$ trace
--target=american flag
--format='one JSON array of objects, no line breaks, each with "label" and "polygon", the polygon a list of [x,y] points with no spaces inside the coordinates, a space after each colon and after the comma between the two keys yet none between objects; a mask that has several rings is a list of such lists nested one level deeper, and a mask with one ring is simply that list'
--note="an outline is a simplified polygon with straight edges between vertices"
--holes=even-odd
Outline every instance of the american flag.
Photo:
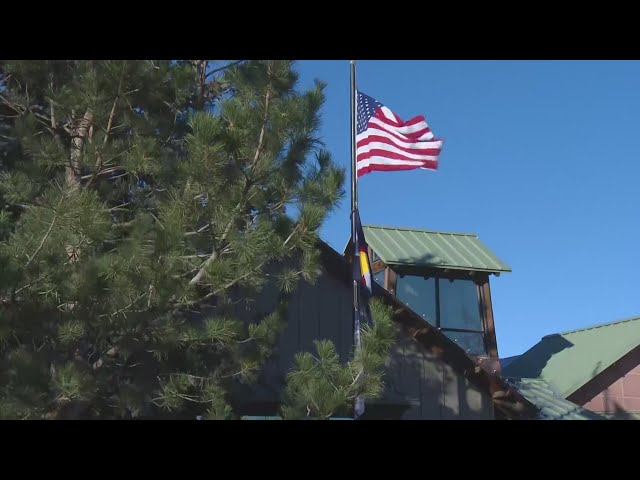
[{"label": "american flag", "polygon": [[357,131],[356,135],[357,155],[357,177],[361,176],[372,171],[384,171],[411,170],[420,168],[435,170],[438,166],[438,157],[442,149],[443,141],[435,139],[423,115],[417,116],[405,122],[388,108],[373,98],[361,92],[357,92]]}]

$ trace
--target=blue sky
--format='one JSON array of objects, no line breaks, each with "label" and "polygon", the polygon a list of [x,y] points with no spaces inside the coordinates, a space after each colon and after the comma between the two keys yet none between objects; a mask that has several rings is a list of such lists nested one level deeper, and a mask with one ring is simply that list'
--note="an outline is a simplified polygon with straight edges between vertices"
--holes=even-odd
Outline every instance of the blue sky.
[{"label": "blue sky", "polygon": [[[363,223],[379,224],[474,233],[514,270],[492,280],[492,294],[500,357],[522,353],[544,335],[640,315],[640,161],[640,61],[358,61],[358,89],[380,101],[404,119],[423,113],[435,134],[445,139],[439,171],[373,172],[359,181],[359,205]],[[349,61],[300,61],[301,87],[311,86],[314,77],[328,82],[323,113],[322,136],[335,161],[349,167]],[[349,236],[349,196],[321,229],[323,238],[341,252]]]}]

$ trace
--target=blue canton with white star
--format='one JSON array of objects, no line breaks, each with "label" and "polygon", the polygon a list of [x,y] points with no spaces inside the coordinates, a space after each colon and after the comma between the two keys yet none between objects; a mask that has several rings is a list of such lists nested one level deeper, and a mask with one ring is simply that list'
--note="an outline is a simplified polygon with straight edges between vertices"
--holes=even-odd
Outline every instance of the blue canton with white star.
[{"label": "blue canton with white star", "polygon": [[375,115],[377,109],[383,106],[380,102],[369,96],[360,92],[357,92],[357,134],[360,134],[366,130],[371,117]]}]

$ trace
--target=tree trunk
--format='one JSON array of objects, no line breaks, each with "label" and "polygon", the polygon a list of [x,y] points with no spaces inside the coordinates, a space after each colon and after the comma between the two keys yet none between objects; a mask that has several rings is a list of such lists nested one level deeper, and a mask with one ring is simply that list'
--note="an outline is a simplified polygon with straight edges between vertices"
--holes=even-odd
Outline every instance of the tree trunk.
[{"label": "tree trunk", "polygon": [[83,150],[85,139],[89,136],[89,131],[92,126],[93,118],[93,113],[88,109],[80,122],[79,126],[72,131],[72,136],[70,156],[70,163],[67,167],[66,172],[66,180],[69,187],[76,187],[79,185],[82,161]]}]

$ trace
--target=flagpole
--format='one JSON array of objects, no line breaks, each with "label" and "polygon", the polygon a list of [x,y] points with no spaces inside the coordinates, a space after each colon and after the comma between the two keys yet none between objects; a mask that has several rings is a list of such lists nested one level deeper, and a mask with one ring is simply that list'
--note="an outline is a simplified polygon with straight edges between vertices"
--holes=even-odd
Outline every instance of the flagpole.
[{"label": "flagpole", "polygon": [[355,60],[350,60],[351,80],[351,87],[350,91],[351,105],[351,188],[352,230],[352,238],[355,238],[356,231],[355,220],[353,214],[357,207],[357,175],[356,152],[356,71],[356,64]]},{"label": "flagpole", "polygon": [[[354,250],[352,257],[354,262],[361,261],[355,250],[358,246],[356,227],[356,214],[358,206],[357,197],[357,146],[356,142],[357,128],[357,102],[356,79],[356,64],[355,60],[350,60],[351,86],[350,90],[351,98],[351,202],[351,230],[352,246]],[[360,287],[359,282],[354,274],[353,283],[353,322],[354,344],[356,353],[360,352],[362,346],[361,342],[360,319]],[[354,419],[356,419],[364,413],[364,399],[359,396],[355,399],[354,406]],[[356,269],[360,272],[360,265],[353,265],[354,273]]]},{"label": "flagpole", "polygon": [[[350,60],[350,100],[351,122],[351,233],[352,245],[355,250],[356,246],[355,243],[356,235],[356,222],[355,215],[357,207],[357,175],[356,142],[356,117],[357,113],[356,92],[356,60]],[[359,326],[356,322],[357,315],[356,313],[359,308],[359,287],[355,277],[353,280],[353,303],[354,315],[353,319],[354,341],[356,348],[360,348],[360,335]]]}]

